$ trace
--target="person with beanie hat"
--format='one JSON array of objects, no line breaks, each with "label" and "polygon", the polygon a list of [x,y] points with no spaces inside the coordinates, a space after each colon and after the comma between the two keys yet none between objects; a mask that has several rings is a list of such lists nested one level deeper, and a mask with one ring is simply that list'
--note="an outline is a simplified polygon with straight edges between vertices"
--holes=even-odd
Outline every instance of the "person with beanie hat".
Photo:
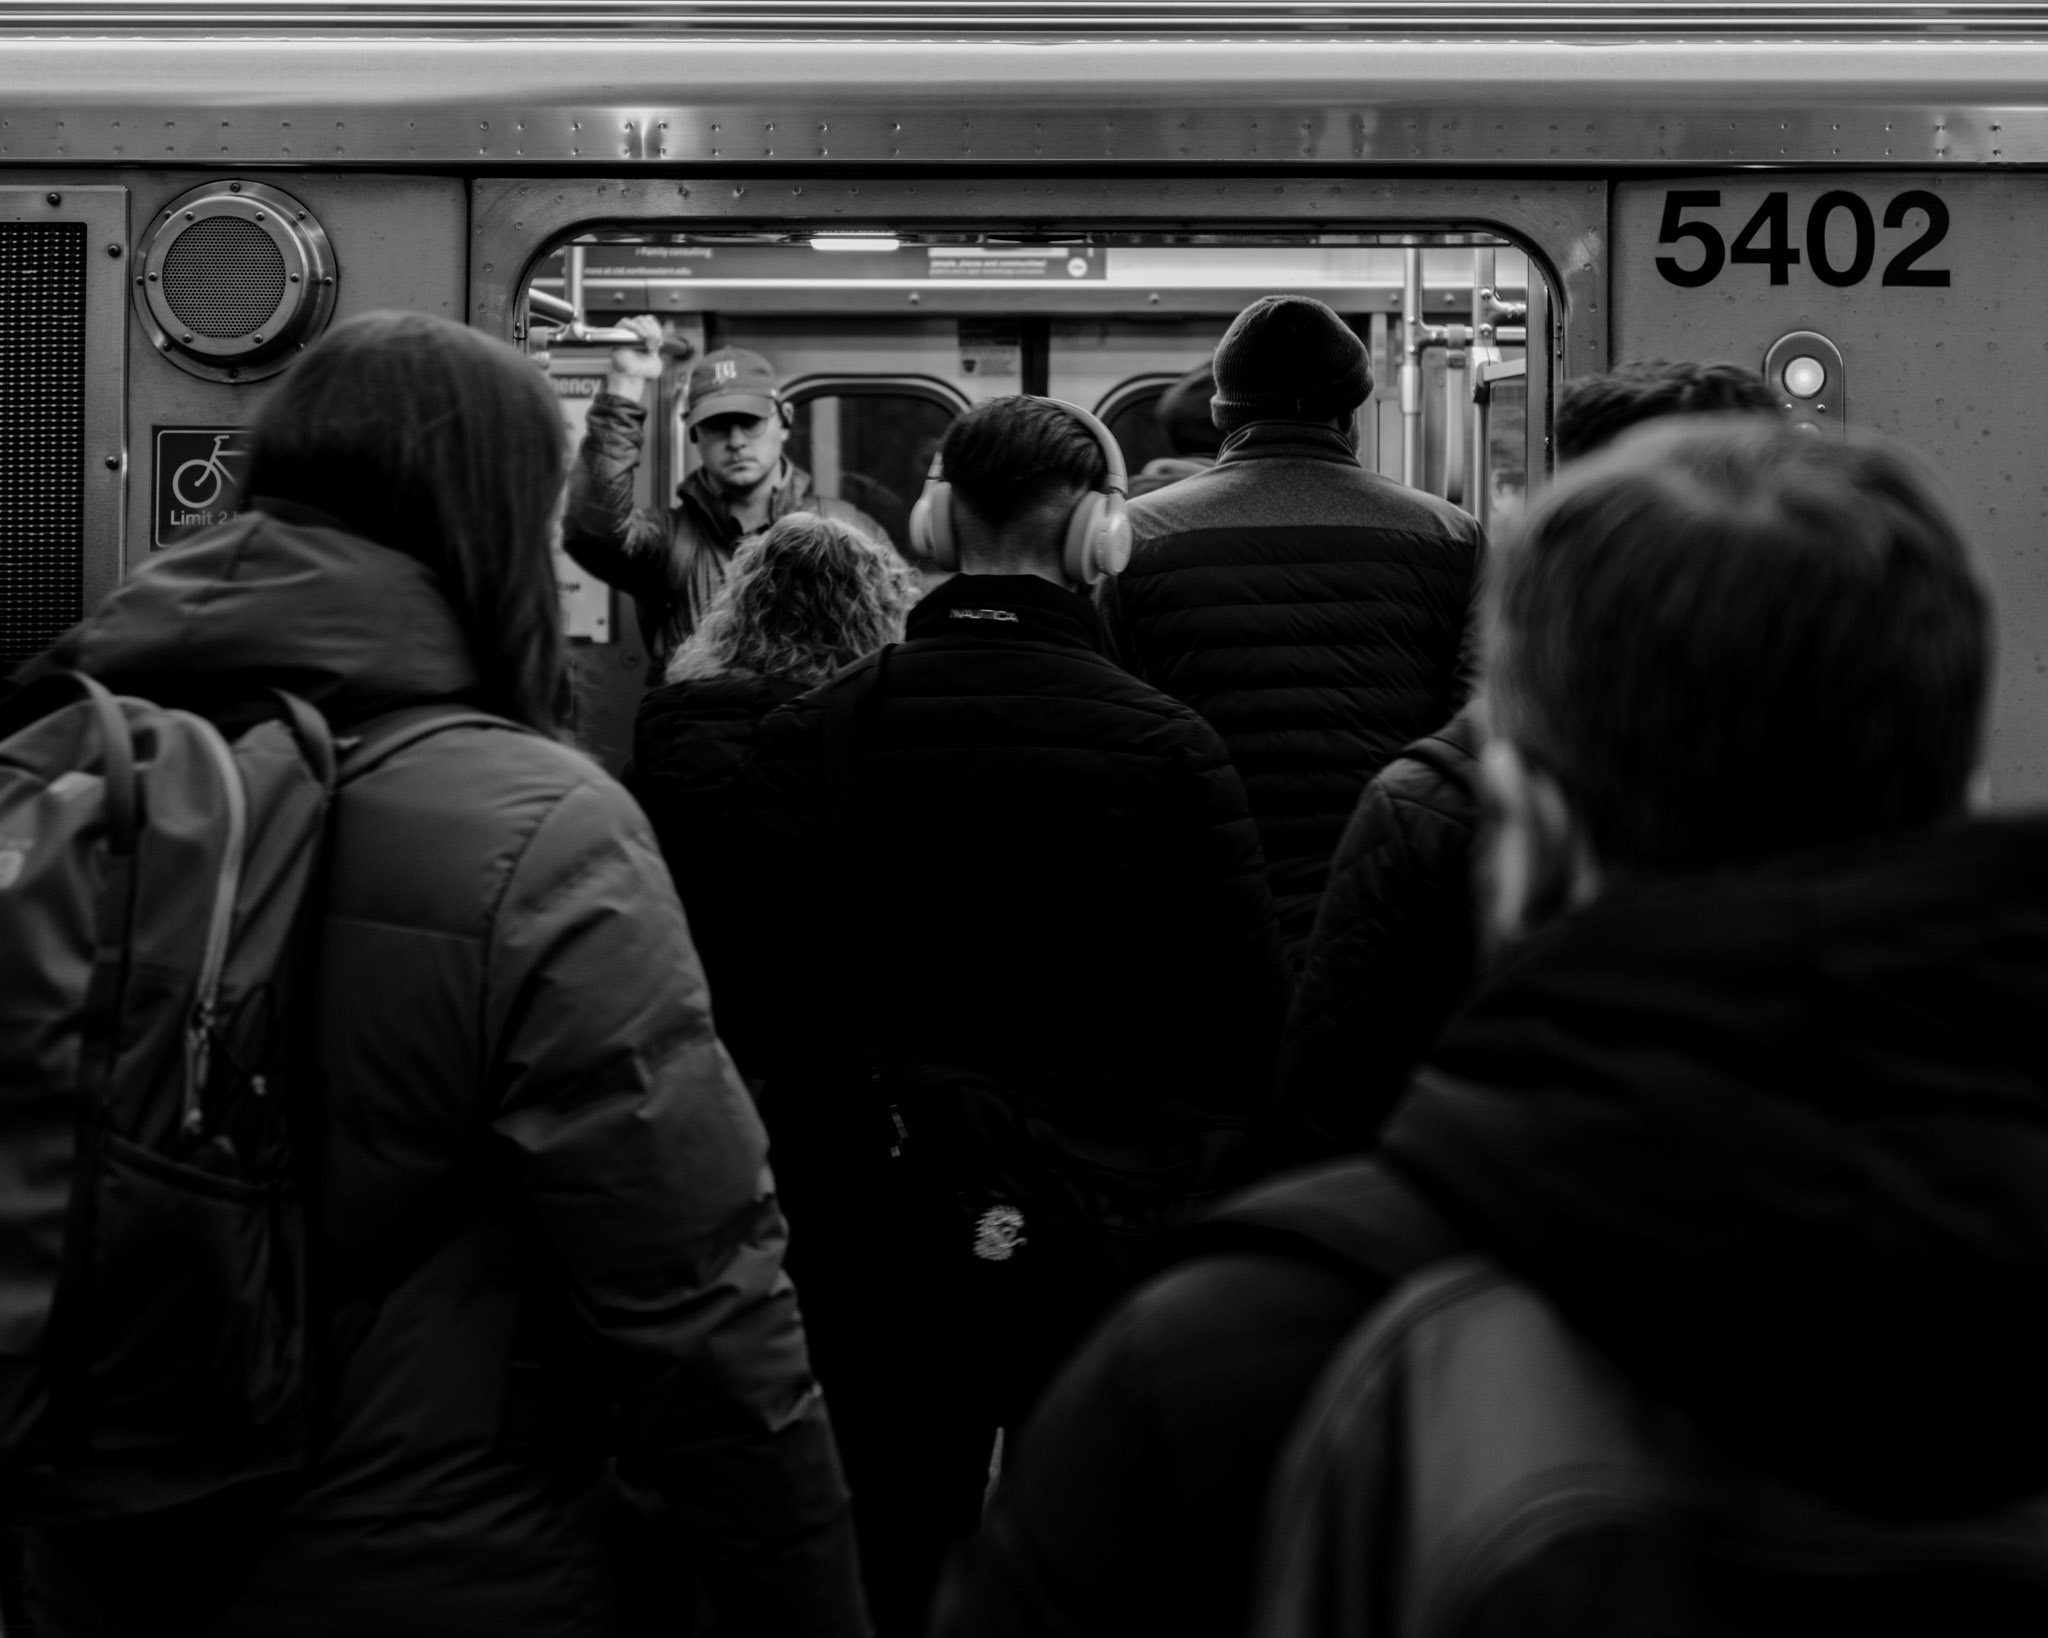
[{"label": "person with beanie hat", "polygon": [[1283,936],[1297,962],[1312,928],[1332,855],[1362,787],[1404,744],[1441,725],[1462,703],[1468,685],[1466,635],[1485,536],[1476,520],[1456,507],[1362,468],[1357,457],[1356,413],[1373,388],[1367,349],[1339,313],[1313,298],[1280,294],[1260,298],[1236,317],[1214,352],[1211,418],[1224,439],[1215,466],[1132,501],[1135,550],[1125,575],[1105,585],[1102,604],[1128,668],[1205,716],[1221,735],[1244,779],[1259,829]]},{"label": "person with beanie hat", "polygon": [[1213,421],[1210,407],[1215,388],[1213,369],[1207,360],[1170,385],[1157,400],[1154,413],[1160,431],[1173,454],[1149,460],[1130,482],[1129,498],[1137,498],[1213,466],[1223,438]]}]

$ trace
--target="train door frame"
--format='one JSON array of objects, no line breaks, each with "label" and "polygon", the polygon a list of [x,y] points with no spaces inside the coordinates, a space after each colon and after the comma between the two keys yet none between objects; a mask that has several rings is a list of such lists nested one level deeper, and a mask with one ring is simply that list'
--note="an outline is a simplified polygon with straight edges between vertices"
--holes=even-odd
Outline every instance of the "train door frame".
[{"label": "train door frame", "polygon": [[469,323],[515,342],[523,337],[523,292],[545,255],[584,233],[641,229],[786,230],[817,228],[909,231],[999,224],[1049,236],[1091,232],[1188,230],[1359,231],[1433,239],[1460,234],[1498,235],[1522,247],[1549,293],[1551,346],[1529,348],[1527,470],[1533,487],[1549,471],[1550,406],[1554,381],[1607,368],[1608,179],[1535,178],[967,177],[922,178],[813,176],[760,180],[489,177],[472,182]]}]

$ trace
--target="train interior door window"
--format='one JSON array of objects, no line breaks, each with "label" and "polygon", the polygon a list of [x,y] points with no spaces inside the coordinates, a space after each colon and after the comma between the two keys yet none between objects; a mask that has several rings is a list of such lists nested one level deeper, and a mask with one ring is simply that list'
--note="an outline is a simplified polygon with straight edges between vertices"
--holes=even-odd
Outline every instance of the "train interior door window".
[{"label": "train interior door window", "polygon": [[[1041,240],[988,233],[665,232],[593,233],[559,248],[536,266],[527,285],[524,336],[554,377],[572,431],[578,431],[627,316],[649,314],[662,321],[669,363],[651,396],[639,501],[671,498],[696,462],[683,422],[689,360],[720,347],[748,347],[769,359],[791,413],[787,458],[809,474],[817,493],[854,503],[906,549],[908,515],[949,422],[981,398],[1017,392],[1049,394],[1092,410],[1109,423],[1134,477],[1162,461],[1206,458],[1206,451],[1178,446],[1158,411],[1165,392],[1209,357],[1233,316],[1261,295],[1291,291],[1328,301],[1369,348],[1375,387],[1355,421],[1361,461],[1375,471],[1445,497],[1496,526],[1523,503],[1532,451],[1543,452],[1527,425],[1527,336],[1547,334],[1548,294],[1522,249],[1479,233],[1081,234]],[[633,679],[637,632],[630,605],[565,564],[572,637],[626,649],[604,667],[607,694]]]},{"label": "train interior door window", "polygon": [[607,329],[627,314],[654,313],[679,340],[677,364],[663,384],[648,467],[669,484],[683,480],[692,458],[680,428],[682,353],[725,346],[748,346],[771,359],[796,410],[791,456],[811,472],[821,492],[854,501],[875,486],[913,501],[933,439],[956,412],[983,396],[1019,391],[1049,392],[1109,416],[1134,472],[1173,451],[1154,412],[1168,386],[1208,358],[1230,317],[1259,295],[1291,290],[1329,301],[1371,349],[1376,391],[1359,416],[1363,461],[1497,519],[1526,489],[1524,360],[1529,294],[1528,258],[1513,246],[1464,234],[1415,243],[1367,243],[1359,233],[1283,241],[1238,235],[1108,236],[1045,245],[986,236],[682,235],[595,236],[560,249],[537,269],[532,288],[572,304],[578,323],[554,327],[537,318],[528,333],[558,375],[588,375],[608,349]]}]

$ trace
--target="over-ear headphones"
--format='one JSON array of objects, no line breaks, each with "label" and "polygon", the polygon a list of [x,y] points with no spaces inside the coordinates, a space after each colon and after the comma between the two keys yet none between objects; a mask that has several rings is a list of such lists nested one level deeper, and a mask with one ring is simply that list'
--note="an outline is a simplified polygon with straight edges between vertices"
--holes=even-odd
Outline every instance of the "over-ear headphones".
[{"label": "over-ear headphones", "polygon": [[[1063,401],[1047,398],[1040,401],[1057,404],[1091,433],[1102,450],[1107,470],[1103,487],[1083,495],[1069,516],[1063,547],[1063,568],[1070,581],[1089,585],[1122,572],[1129,560],[1133,536],[1126,510],[1128,480],[1122,450],[1108,428],[1092,413]],[[909,532],[911,552],[938,569],[951,571],[959,568],[959,553],[951,490],[943,474],[943,457],[935,454],[924,489],[910,514]]]}]

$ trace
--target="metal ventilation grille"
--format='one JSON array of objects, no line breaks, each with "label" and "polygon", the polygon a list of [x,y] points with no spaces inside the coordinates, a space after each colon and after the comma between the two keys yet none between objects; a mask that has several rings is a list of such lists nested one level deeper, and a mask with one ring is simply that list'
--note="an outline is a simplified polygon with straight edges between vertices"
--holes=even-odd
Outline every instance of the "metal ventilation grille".
[{"label": "metal ventilation grille", "polygon": [[83,223],[0,223],[0,419],[0,676],[38,652],[83,615],[83,488],[86,227]]},{"label": "metal ventilation grille", "polygon": [[223,215],[202,219],[178,237],[165,256],[162,277],[164,297],[173,314],[194,333],[216,340],[235,340],[263,328],[276,312],[287,287],[286,262],[276,243],[260,227],[240,217]]}]

